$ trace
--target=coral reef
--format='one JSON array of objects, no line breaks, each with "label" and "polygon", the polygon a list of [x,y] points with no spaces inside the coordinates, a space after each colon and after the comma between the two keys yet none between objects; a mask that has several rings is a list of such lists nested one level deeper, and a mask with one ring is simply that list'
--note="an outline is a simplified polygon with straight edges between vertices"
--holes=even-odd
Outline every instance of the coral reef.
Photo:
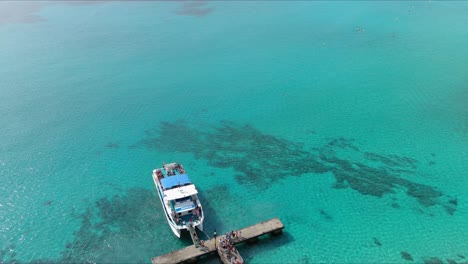
[{"label": "coral reef", "polygon": [[[412,197],[423,207],[441,206],[447,213],[452,215],[456,210],[457,204],[455,198],[443,193],[435,187],[412,181],[406,178],[416,173],[418,161],[412,158],[392,154],[386,155],[359,150],[352,140],[341,137],[328,139],[327,143],[309,150],[305,149],[302,144],[293,142],[263,133],[252,126],[223,121],[216,125],[197,126],[181,120],[173,122],[162,122],[158,129],[146,131],[146,137],[133,147],[144,147],[161,151],[170,152],[174,151],[190,153],[197,159],[205,159],[210,166],[221,168],[233,168],[236,172],[236,178],[239,183],[253,185],[261,189],[266,188],[271,184],[284,177],[299,176],[310,173],[320,174],[330,172],[334,175],[336,182],[332,187],[337,189],[350,188],[364,195],[369,195],[377,197],[395,193],[397,189],[403,189],[408,196]],[[398,204],[392,204],[393,208],[399,208]]]}]

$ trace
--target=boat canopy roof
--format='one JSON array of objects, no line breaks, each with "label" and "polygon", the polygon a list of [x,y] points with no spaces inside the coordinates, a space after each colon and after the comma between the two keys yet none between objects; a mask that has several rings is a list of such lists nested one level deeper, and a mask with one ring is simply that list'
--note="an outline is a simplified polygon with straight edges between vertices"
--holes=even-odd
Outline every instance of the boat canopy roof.
[{"label": "boat canopy roof", "polygon": [[178,199],[197,194],[198,193],[194,185],[192,184],[189,185],[164,191],[164,195],[166,200],[173,200]]},{"label": "boat canopy roof", "polygon": [[183,186],[186,185],[191,184],[191,182],[187,174],[177,174],[179,175],[175,175],[162,178],[161,181],[162,187],[166,190],[179,186]]}]

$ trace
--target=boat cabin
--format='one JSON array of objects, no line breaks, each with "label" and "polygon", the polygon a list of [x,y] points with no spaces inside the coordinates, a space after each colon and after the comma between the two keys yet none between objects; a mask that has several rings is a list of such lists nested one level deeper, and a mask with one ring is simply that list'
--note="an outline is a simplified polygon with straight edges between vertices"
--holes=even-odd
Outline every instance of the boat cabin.
[{"label": "boat cabin", "polygon": [[181,223],[186,222],[199,220],[201,216],[200,214],[201,210],[199,210],[200,203],[197,196],[198,192],[186,174],[177,174],[172,176],[161,179],[161,185],[163,189],[164,197],[165,202],[169,205],[171,209],[171,213],[175,219],[179,219]]}]

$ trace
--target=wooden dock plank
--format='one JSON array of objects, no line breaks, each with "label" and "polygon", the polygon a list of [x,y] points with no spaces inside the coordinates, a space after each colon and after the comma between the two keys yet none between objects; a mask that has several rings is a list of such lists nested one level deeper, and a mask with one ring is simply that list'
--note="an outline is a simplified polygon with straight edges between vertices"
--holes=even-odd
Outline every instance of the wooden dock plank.
[{"label": "wooden dock plank", "polygon": [[[205,241],[205,248],[196,248],[194,245],[178,250],[156,257],[152,258],[152,264],[158,264],[181,263],[194,261],[200,257],[211,253],[216,251],[214,237],[212,239]],[[242,229],[240,229],[241,233],[240,237],[233,239],[233,244],[241,243],[248,240],[253,239],[265,234],[277,232],[280,232],[284,227],[283,223],[277,218],[273,218],[273,219],[262,222]],[[222,235],[217,237],[218,241],[217,244],[219,244],[219,239],[225,237]]]},{"label": "wooden dock plank", "polygon": [[241,233],[240,238],[237,238],[233,240],[234,244],[237,244],[253,238],[259,237],[259,236],[281,230],[285,227],[284,226],[281,221],[277,218],[273,218],[273,219],[256,224],[245,228],[241,229]]}]

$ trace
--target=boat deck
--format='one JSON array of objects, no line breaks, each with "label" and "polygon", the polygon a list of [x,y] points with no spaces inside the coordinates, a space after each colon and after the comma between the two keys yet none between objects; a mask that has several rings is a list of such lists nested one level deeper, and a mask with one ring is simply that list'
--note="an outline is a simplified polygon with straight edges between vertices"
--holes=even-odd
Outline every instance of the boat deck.
[{"label": "boat deck", "polygon": [[[183,263],[196,262],[199,258],[217,251],[214,243],[219,243],[213,238],[204,242],[205,247],[197,247],[194,245],[159,256],[152,258],[152,263],[156,264]],[[233,239],[233,244],[235,245],[247,241],[253,241],[266,234],[280,234],[284,228],[283,223],[278,218],[274,218],[242,229],[240,229],[240,236]],[[224,235],[217,237],[217,240],[224,237]],[[221,257],[223,261],[223,256],[221,256]]]}]

